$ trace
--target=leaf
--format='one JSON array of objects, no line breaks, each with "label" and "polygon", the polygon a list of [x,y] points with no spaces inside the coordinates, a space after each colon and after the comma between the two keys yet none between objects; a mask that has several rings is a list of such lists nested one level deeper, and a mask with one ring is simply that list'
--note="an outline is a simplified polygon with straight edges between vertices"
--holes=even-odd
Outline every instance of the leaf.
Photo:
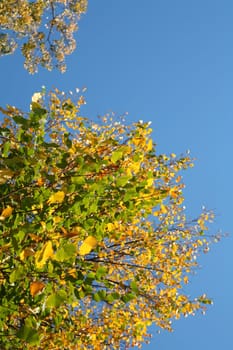
[{"label": "leaf", "polygon": [[126,175],[128,176],[122,176],[118,178],[117,178],[116,182],[116,186],[119,187],[121,186],[124,187],[132,177],[131,175]]},{"label": "leaf", "polygon": [[30,319],[32,318],[27,318],[25,321],[25,323],[17,333],[17,335],[19,338],[24,340],[31,345],[38,345],[39,343],[39,335],[36,329],[36,327],[35,320]]},{"label": "leaf", "polygon": [[137,294],[138,292],[138,287],[136,282],[134,281],[133,280],[130,284],[131,290],[135,293]]},{"label": "leaf", "polygon": [[104,266],[99,266],[96,272],[96,278],[97,280],[101,280],[101,278],[105,276],[108,272],[108,268]]},{"label": "leaf", "polygon": [[62,262],[66,260],[70,260],[74,258],[76,254],[76,249],[75,245],[71,243],[68,243],[64,245],[64,246],[57,250],[56,254],[55,255],[55,259]]},{"label": "leaf", "polygon": [[107,295],[105,290],[99,290],[97,293],[93,294],[93,299],[97,302],[98,302],[102,301],[106,299],[106,295]]},{"label": "leaf", "polygon": [[62,203],[64,199],[65,195],[66,194],[62,191],[59,191],[49,197],[48,201],[46,202],[49,204]]},{"label": "leaf", "polygon": [[81,255],[85,255],[90,253],[92,249],[93,250],[97,245],[97,241],[96,238],[92,236],[88,236],[81,245],[79,249],[79,254]]},{"label": "leaf", "polygon": [[113,223],[108,223],[107,226],[108,231],[110,232],[114,230],[115,226]]},{"label": "leaf", "polygon": [[30,293],[33,297],[35,296],[39,293],[44,289],[45,285],[43,282],[37,281],[36,282],[32,282],[30,285]]},{"label": "leaf", "polygon": [[2,153],[2,157],[7,158],[8,157],[8,153],[11,147],[11,142],[7,141],[9,142],[5,142],[4,145]]},{"label": "leaf", "polygon": [[122,158],[123,153],[120,151],[116,151],[112,153],[111,160],[114,164],[115,163],[120,159]]},{"label": "leaf", "polygon": [[0,219],[1,220],[5,220],[6,218],[11,216],[12,215],[13,209],[11,206],[6,206],[8,207],[4,209],[1,214]]},{"label": "leaf", "polygon": [[31,248],[25,248],[20,254],[20,260],[23,261],[29,256],[30,256],[34,255],[34,250]]},{"label": "leaf", "polygon": [[37,185],[39,186],[43,186],[44,182],[43,178],[38,178],[37,181]]},{"label": "leaf", "polygon": [[48,296],[46,303],[46,306],[49,308],[58,307],[64,302],[67,297],[67,295],[65,291],[63,290],[61,290],[56,293],[54,293]]},{"label": "leaf", "polygon": [[139,161],[134,161],[130,164],[129,165],[127,170],[131,172],[132,175],[132,173],[137,174],[140,170],[141,166],[141,162]]},{"label": "leaf", "polygon": [[15,270],[14,269],[10,275],[10,279],[9,277],[10,283],[14,283],[15,281],[19,280],[24,276],[25,272],[25,269],[24,271],[23,266],[18,266]]},{"label": "leaf", "polygon": [[154,183],[154,178],[151,178],[147,179],[147,181],[146,188],[151,187]]},{"label": "leaf", "polygon": [[49,241],[45,243],[43,247],[40,251],[36,252],[35,257],[35,264],[37,268],[42,268],[48,259],[54,255],[54,252],[52,247],[52,243],[53,242]]},{"label": "leaf", "polygon": [[168,212],[167,207],[163,204],[161,204],[160,209],[161,207],[161,212],[162,214],[166,214]]},{"label": "leaf", "polygon": [[154,140],[150,139],[147,145],[147,151],[151,151],[153,148],[153,141]]},{"label": "leaf", "polygon": [[25,118],[20,115],[16,115],[13,117],[13,121],[14,120],[16,124],[18,124],[22,125],[22,127],[25,131],[28,127],[29,122],[28,119]]},{"label": "leaf", "polygon": [[205,293],[204,295],[200,296],[198,299],[199,302],[203,304],[208,304],[209,305],[213,304],[212,300],[206,297]]},{"label": "leaf", "polygon": [[127,293],[125,294],[121,297],[121,298],[124,303],[127,303],[132,300],[136,298],[136,295],[133,293]]},{"label": "leaf", "polygon": [[14,174],[13,171],[12,171],[9,169],[0,169],[0,184],[4,184],[5,183],[10,179],[11,179]]}]

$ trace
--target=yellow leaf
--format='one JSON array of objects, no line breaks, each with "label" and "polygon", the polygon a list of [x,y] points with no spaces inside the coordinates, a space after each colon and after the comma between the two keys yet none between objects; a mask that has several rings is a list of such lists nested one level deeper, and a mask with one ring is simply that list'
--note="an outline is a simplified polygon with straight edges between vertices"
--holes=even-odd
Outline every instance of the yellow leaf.
[{"label": "yellow leaf", "polygon": [[30,237],[33,241],[38,242],[42,240],[42,238],[41,237],[34,234],[29,234]]},{"label": "yellow leaf", "polygon": [[42,268],[48,259],[54,255],[54,252],[52,247],[52,243],[53,242],[50,241],[46,242],[40,251],[36,252],[35,257],[35,264],[37,268]]},{"label": "yellow leaf", "polygon": [[46,230],[46,223],[43,221],[40,222],[40,223],[44,231]]},{"label": "yellow leaf", "polygon": [[149,178],[148,180],[147,178],[147,183],[146,188],[151,187],[152,186],[154,182],[154,178]]},{"label": "yellow leaf", "polygon": [[46,285],[42,282],[36,281],[38,282],[32,282],[30,285],[30,293],[33,297],[42,291],[45,286]]},{"label": "yellow leaf", "polygon": [[129,172],[130,170],[132,175],[132,171],[133,173],[138,173],[140,170],[141,164],[140,160],[139,162],[132,162],[132,163],[128,165],[128,170]]},{"label": "yellow leaf", "polygon": [[0,220],[6,220],[4,219],[12,215],[13,209],[12,207],[8,206],[6,207],[8,208],[3,209],[2,214],[1,212]]},{"label": "yellow leaf", "polygon": [[59,191],[57,192],[49,197],[49,198],[47,202],[48,204],[61,203],[63,202],[65,195],[66,194],[62,191]]},{"label": "yellow leaf", "polygon": [[68,270],[68,274],[74,278],[78,277],[77,276],[77,269],[75,268],[71,268],[73,269]]},{"label": "yellow leaf", "polygon": [[81,245],[79,249],[79,254],[81,255],[85,255],[90,253],[92,249],[93,249],[97,246],[97,242],[96,238],[92,236],[88,236]]},{"label": "yellow leaf", "polygon": [[150,139],[147,145],[147,151],[151,151],[153,148],[153,141],[154,140]]},{"label": "yellow leaf", "polygon": [[166,214],[167,212],[167,207],[165,205],[161,204],[160,209],[161,207],[161,213]]},{"label": "yellow leaf", "polygon": [[54,224],[56,224],[62,221],[62,218],[59,216],[54,216],[53,219]]},{"label": "yellow leaf", "polygon": [[178,198],[179,194],[177,187],[175,185],[175,187],[170,189],[169,194],[173,199],[174,199]]},{"label": "yellow leaf", "polygon": [[107,226],[108,231],[110,231],[110,232],[114,230],[115,227],[113,223],[108,223]]}]

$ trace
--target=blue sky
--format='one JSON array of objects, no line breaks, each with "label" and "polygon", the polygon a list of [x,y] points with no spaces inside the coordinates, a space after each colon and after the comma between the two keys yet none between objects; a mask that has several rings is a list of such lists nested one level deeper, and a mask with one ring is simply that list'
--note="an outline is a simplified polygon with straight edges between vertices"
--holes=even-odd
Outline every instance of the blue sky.
[{"label": "blue sky", "polygon": [[[92,118],[111,110],[119,114],[129,112],[129,121],[145,120],[153,122],[153,137],[158,146],[158,152],[173,152],[178,154],[190,149],[192,156],[196,158],[195,167],[186,173],[184,178],[187,186],[185,192],[187,212],[188,217],[194,217],[200,212],[202,205],[215,210],[217,217],[212,229],[213,234],[221,228],[223,232],[232,233],[232,188],[233,168],[232,161],[233,97],[233,2],[229,0],[198,0],[194,1],[180,0],[148,0],[143,2],[138,0],[90,0],[87,15],[81,20],[79,32],[77,36],[78,47],[75,53],[67,59],[68,69],[65,75],[55,72],[50,73],[41,69],[37,75],[31,76],[22,68],[23,60],[20,53],[0,59],[1,81],[0,105],[11,104],[24,108],[28,108],[33,92],[40,90],[43,84],[48,90],[55,86],[66,91],[87,86],[87,105],[82,112]],[[174,333],[162,332],[159,336],[152,330],[154,336],[151,345],[144,345],[142,349],[207,350],[231,349],[233,328],[232,317],[233,308],[232,255],[232,235],[212,247],[210,253],[201,258],[202,269],[192,278],[187,290],[191,295],[200,295],[205,292],[214,299],[214,305],[210,307],[207,314],[176,321],[174,325]]]}]

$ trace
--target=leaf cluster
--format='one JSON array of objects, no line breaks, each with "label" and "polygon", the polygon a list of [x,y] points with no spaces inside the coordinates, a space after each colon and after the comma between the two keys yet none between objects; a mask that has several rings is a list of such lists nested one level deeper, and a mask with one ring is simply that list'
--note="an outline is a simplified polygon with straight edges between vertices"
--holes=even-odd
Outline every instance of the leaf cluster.
[{"label": "leaf cluster", "polygon": [[0,0],[0,55],[12,54],[20,43],[22,53],[25,58],[25,68],[32,74],[37,72],[39,64],[49,70],[57,68],[62,72],[66,71],[65,57],[73,52],[76,46],[76,42],[74,38],[74,34],[78,29],[78,22],[82,14],[86,12],[87,6],[87,0],[22,0],[18,1],[12,0]]},{"label": "leaf cluster", "polygon": [[17,349],[118,349],[138,345],[150,338],[146,329],[153,323],[160,328],[171,330],[171,320],[203,310],[210,301],[204,296],[191,299],[185,292],[185,286],[189,281],[188,276],[197,266],[196,258],[200,251],[208,251],[209,239],[205,233],[208,228],[207,222],[213,218],[212,213],[203,212],[200,217],[190,222],[186,218],[183,205],[183,194],[182,171],[193,165],[188,155],[181,156],[156,154],[156,145],[152,142],[150,125],[141,121],[128,125],[123,120],[105,116],[96,123],[80,115],[80,108],[85,102],[82,95],[77,96],[77,102],[55,89],[47,98],[43,92],[34,94],[28,113],[24,113],[14,107],[1,108],[4,119],[0,127],[0,331],[0,348],[11,349],[13,342]]}]

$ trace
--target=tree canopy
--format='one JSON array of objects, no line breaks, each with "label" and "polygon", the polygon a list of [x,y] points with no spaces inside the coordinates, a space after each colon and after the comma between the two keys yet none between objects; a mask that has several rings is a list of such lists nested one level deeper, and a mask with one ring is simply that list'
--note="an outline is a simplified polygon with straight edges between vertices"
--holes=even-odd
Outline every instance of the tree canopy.
[{"label": "tree canopy", "polygon": [[38,69],[38,64],[49,70],[53,68],[57,68],[62,72],[66,71],[65,56],[71,54],[74,50],[76,46],[76,42],[74,38],[74,32],[78,30],[78,22],[82,14],[85,13],[87,6],[87,0],[0,0],[0,56],[13,53],[20,43],[22,53],[25,58],[25,68],[31,73],[35,73]]},{"label": "tree canopy", "polygon": [[93,121],[82,116],[80,109],[85,102],[82,93],[73,98],[57,90],[46,95],[45,91],[34,94],[28,113],[11,106],[1,108],[2,120],[0,127],[0,334],[0,348],[12,349],[12,344],[18,349],[124,349],[130,346],[138,346],[145,341],[149,341],[148,327],[153,324],[159,329],[172,330],[172,320],[204,310],[211,301],[204,295],[190,297],[187,291],[189,276],[198,266],[197,260],[199,253],[206,252],[213,237],[206,234],[208,224],[213,218],[213,214],[205,211],[196,219],[187,220],[184,205],[182,171],[194,165],[188,153],[182,156],[157,154],[156,145],[152,140],[150,124],[142,121],[129,124],[122,119],[109,115]]}]

